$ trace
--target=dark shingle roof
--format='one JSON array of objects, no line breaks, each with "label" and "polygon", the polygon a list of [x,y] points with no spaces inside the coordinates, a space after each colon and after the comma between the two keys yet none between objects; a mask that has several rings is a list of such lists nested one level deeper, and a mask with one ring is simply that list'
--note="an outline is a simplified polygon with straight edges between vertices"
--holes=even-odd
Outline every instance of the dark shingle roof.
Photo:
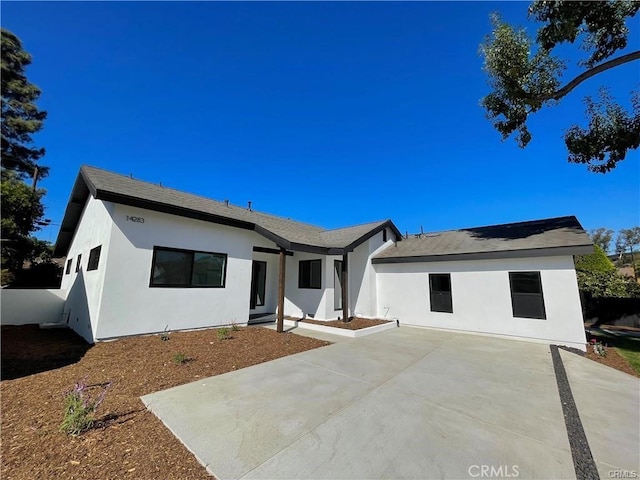
[{"label": "dark shingle roof", "polygon": [[[330,248],[334,248],[342,246],[346,246],[350,245],[369,233],[369,232],[381,229],[379,228],[387,222],[385,221],[379,221],[370,223],[332,230],[327,230],[321,233],[321,237],[324,245]],[[399,231],[397,236],[400,237]]]},{"label": "dark shingle roof", "polygon": [[423,234],[411,236],[407,239],[382,251],[373,259],[373,263],[386,263],[467,259],[500,258],[550,255],[591,253],[593,249],[592,242],[574,215],[562,217],[532,221]]},{"label": "dark shingle roof", "polygon": [[82,207],[89,193],[98,199],[219,223],[256,231],[284,248],[340,254],[348,247],[359,241],[363,241],[386,226],[392,228],[400,238],[400,233],[390,220],[336,230],[328,230],[315,226],[255,211],[135,179],[123,175],[84,165],[81,169],[70,199],[56,244],[56,255],[65,255],[80,217]]}]

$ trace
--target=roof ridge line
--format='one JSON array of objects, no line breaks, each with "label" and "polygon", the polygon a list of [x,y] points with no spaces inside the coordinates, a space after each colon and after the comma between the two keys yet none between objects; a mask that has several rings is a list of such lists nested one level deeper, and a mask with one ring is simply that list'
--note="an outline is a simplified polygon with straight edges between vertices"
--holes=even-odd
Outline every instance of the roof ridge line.
[{"label": "roof ridge line", "polygon": [[561,216],[546,218],[541,218],[529,221],[507,222],[508,223],[485,225],[470,227],[430,231],[415,233],[409,233],[409,236],[431,235],[452,232],[457,232],[481,229],[484,228],[492,228],[508,226],[513,226],[527,224],[529,225],[541,222],[545,222],[567,218],[574,218],[579,223],[575,215],[565,215]]},{"label": "roof ridge line", "polygon": [[350,228],[355,228],[365,226],[367,225],[380,224],[391,220],[389,219],[383,219],[385,220],[380,220],[376,221],[360,223],[359,224],[351,225],[344,227],[335,228],[329,229],[324,229],[322,233],[335,231],[338,230],[344,230]]}]

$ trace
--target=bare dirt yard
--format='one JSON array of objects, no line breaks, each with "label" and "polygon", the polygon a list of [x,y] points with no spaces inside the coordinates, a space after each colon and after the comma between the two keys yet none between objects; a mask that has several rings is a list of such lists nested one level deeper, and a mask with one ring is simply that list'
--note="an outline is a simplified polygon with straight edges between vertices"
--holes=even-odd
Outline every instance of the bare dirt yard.
[{"label": "bare dirt yard", "polygon": [[[166,341],[159,336],[132,337],[90,346],[69,330],[41,330],[36,326],[10,327],[2,326],[2,379],[0,383],[1,403],[1,463],[0,476],[4,479],[64,478],[69,479],[198,479],[211,478],[193,456],[152,413],[146,411],[139,397],[145,394],[257,364],[295,353],[323,346],[329,343],[289,333],[279,334],[271,330],[253,327],[228,332],[229,338],[221,340],[216,329],[171,333]],[[92,391],[98,392],[111,381],[105,399],[96,412],[96,426],[79,437],[71,437],[58,430],[63,418],[63,394],[84,378]]]},{"label": "bare dirt yard", "polygon": [[387,323],[389,322],[385,320],[370,319],[360,318],[356,317],[348,322],[344,322],[340,320],[322,321],[315,320],[306,318],[300,322],[303,323],[310,323],[332,327],[336,328],[340,328],[352,330],[356,330],[370,327]]}]

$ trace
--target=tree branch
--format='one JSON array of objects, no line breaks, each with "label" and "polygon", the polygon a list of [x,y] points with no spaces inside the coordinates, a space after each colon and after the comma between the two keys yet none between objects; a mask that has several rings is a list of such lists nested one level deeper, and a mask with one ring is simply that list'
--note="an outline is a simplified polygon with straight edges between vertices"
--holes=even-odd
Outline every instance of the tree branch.
[{"label": "tree branch", "polygon": [[580,84],[590,78],[604,71],[629,62],[640,59],[640,50],[639,50],[608,61],[586,71],[579,75],[557,91],[550,94],[533,97],[538,101],[558,100],[565,96]]}]

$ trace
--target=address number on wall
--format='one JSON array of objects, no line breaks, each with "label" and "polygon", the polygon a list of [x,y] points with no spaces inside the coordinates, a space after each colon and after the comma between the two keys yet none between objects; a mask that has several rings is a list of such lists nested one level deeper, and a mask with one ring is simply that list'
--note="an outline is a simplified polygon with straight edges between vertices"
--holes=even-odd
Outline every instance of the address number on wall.
[{"label": "address number on wall", "polygon": [[143,217],[133,216],[128,216],[127,214],[126,218],[128,222],[129,221],[136,223],[145,223],[145,219]]}]

